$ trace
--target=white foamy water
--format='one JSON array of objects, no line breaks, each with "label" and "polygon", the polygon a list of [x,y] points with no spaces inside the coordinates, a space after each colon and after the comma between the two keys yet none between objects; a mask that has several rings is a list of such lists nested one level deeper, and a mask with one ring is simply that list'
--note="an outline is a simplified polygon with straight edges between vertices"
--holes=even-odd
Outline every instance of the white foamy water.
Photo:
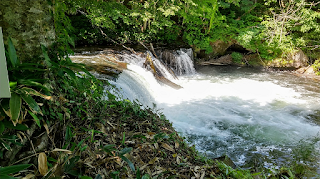
[{"label": "white foamy water", "polygon": [[[198,150],[212,157],[219,157],[226,154],[237,164],[242,165],[257,155],[265,161],[266,166],[273,162],[279,164],[285,163],[294,148],[301,140],[305,141],[316,137],[320,131],[319,122],[310,118],[320,107],[319,84],[305,79],[284,73],[270,73],[251,69],[227,67],[203,67],[196,72],[189,56],[191,51],[182,50],[177,51],[175,73],[180,74],[176,80],[159,61],[153,57],[153,62],[166,78],[184,88],[177,90],[163,84],[158,83],[151,72],[141,67],[146,59],[136,55],[122,54],[122,59],[129,64],[128,69],[121,73],[117,79],[109,82],[121,89],[121,95],[125,98],[138,101],[146,106],[151,106],[155,103],[172,123],[176,130],[186,137],[190,144],[194,144]],[[276,150],[281,156],[272,156]]]},{"label": "white foamy water", "polygon": [[302,89],[294,85],[291,85],[283,81],[281,74],[274,74],[265,72],[247,75],[240,72],[235,75],[226,73],[216,73],[212,75],[205,73],[193,74],[196,72],[182,76],[177,80],[170,78],[170,80],[182,86],[182,89],[177,90],[157,82],[152,73],[142,68],[137,62],[128,66],[128,70],[123,72],[114,83],[118,87],[122,88],[122,96],[131,100],[137,100],[143,104],[149,106],[155,103],[172,123],[175,128],[185,136],[186,136],[190,143],[196,145],[197,149],[213,157],[218,157],[224,154],[229,155],[236,163],[241,165],[251,156],[255,153],[268,156],[270,151],[278,150],[288,154],[292,151],[291,147],[295,145],[301,140],[309,139],[315,137],[320,130],[320,127],[306,119],[306,116],[318,107],[319,95],[315,92]]}]

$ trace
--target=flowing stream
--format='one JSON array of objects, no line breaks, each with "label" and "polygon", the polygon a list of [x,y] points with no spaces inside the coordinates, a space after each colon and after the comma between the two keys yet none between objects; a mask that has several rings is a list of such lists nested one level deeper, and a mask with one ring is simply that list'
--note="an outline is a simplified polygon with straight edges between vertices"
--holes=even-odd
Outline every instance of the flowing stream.
[{"label": "flowing stream", "polygon": [[[135,55],[122,55],[122,59],[129,63],[128,70],[124,70],[112,84],[121,89],[121,95],[125,98],[132,100],[137,100],[144,105],[152,107],[154,103],[173,124],[176,130],[186,137],[190,144],[195,145],[199,151],[213,158],[219,157],[226,154],[231,158],[236,165],[245,167],[247,163],[269,168],[276,166],[287,165],[291,161],[298,158],[307,163],[305,158],[299,157],[318,135],[320,129],[319,124],[320,114],[319,110],[320,95],[319,91],[320,87],[318,81],[314,81],[285,72],[269,72],[252,68],[224,66],[216,67],[199,67],[196,71],[193,65],[189,50],[184,49],[176,52],[176,58],[178,62],[174,71],[179,74],[178,79],[174,78],[158,60],[153,58],[154,63],[166,74],[166,78],[184,88],[178,90],[157,82],[152,73],[142,67],[145,59]],[[317,143],[314,147],[319,148]]]}]

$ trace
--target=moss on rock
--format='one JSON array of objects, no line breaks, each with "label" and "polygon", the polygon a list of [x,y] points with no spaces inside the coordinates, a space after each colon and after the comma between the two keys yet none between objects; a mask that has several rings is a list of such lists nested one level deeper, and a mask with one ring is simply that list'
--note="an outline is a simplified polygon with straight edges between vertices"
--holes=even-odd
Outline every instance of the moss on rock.
[{"label": "moss on rock", "polygon": [[11,37],[14,44],[17,50],[18,56],[22,59],[20,60],[30,59],[41,54],[40,44],[47,46],[51,45],[55,39],[55,31],[53,23],[53,17],[51,12],[52,6],[49,5],[47,1],[39,0],[18,0],[14,1],[8,0],[1,0],[0,7],[0,25],[3,29],[5,44],[8,37]]}]

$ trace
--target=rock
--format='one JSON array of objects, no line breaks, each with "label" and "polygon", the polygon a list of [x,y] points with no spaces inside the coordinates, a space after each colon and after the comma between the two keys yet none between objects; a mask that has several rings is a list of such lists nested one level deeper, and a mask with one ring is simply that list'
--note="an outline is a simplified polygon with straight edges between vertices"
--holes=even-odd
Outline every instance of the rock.
[{"label": "rock", "polygon": [[265,66],[264,62],[262,61],[257,53],[252,53],[254,54],[247,54],[243,56],[243,58],[246,64],[253,67],[261,67]]},{"label": "rock", "polygon": [[208,61],[201,62],[200,65],[230,65],[234,62],[232,62],[232,58],[231,55],[227,55],[223,56],[217,59],[212,59]]},{"label": "rock", "polygon": [[308,65],[309,58],[307,57],[301,49],[298,49],[298,51],[296,53],[289,55],[289,60],[290,58],[293,62],[292,61],[292,66],[296,68],[307,67]]},{"label": "rock", "polygon": [[311,66],[299,68],[300,69],[296,70],[296,73],[303,74],[308,74],[306,75],[315,74],[313,67],[314,66],[309,65]]},{"label": "rock", "polygon": [[308,58],[301,49],[298,49],[297,51],[293,53],[288,55],[287,58],[277,58],[270,62],[268,62],[267,66],[271,67],[280,68],[291,68],[296,69],[309,66],[308,65],[309,58],[308,60]]},{"label": "rock", "polygon": [[209,54],[211,55],[216,56],[226,55],[225,54],[226,50],[232,45],[236,42],[231,41],[227,42],[225,42],[220,40],[216,40],[218,41],[212,42],[209,44],[211,45],[213,52]]}]

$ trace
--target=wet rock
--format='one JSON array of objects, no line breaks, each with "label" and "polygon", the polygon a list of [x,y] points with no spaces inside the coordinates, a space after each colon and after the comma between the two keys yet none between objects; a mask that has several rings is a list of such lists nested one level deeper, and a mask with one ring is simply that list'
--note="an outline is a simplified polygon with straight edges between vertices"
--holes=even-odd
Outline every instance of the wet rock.
[{"label": "wet rock", "polygon": [[173,69],[176,67],[177,63],[176,58],[175,51],[171,50],[163,50],[165,51],[160,52],[162,51],[157,52],[160,54],[160,58],[166,66],[167,66]]}]

